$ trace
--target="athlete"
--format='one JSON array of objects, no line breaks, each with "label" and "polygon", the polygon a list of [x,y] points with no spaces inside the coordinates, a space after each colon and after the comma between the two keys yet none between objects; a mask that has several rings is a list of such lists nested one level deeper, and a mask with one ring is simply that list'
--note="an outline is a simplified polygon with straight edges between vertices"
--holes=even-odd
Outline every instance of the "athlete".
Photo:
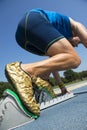
[{"label": "athlete", "polygon": [[[16,34],[16,39],[18,44],[24,49],[32,53],[43,56],[47,56],[50,58],[38,62],[32,63],[23,64],[17,61],[17,62],[10,63],[6,65],[5,70],[6,75],[8,80],[12,83],[16,90],[17,90],[18,94],[25,105],[31,112],[37,115],[40,115],[40,107],[39,105],[34,98],[33,85],[35,85],[39,88],[43,88],[47,90],[50,95],[54,98],[56,95],[53,90],[51,84],[45,78],[44,80],[44,76],[49,75],[51,72],[56,73],[59,71],[76,68],[80,65],[81,61],[79,56],[74,48],[75,47],[77,47],[81,42],[87,49],[87,31],[85,27],[81,23],[74,20],[73,19],[62,14],[56,13],[58,12],[49,11],[41,9],[34,9],[27,12],[20,21],[17,27]],[[67,89],[65,87],[61,89],[63,89],[63,94],[67,93]]]}]

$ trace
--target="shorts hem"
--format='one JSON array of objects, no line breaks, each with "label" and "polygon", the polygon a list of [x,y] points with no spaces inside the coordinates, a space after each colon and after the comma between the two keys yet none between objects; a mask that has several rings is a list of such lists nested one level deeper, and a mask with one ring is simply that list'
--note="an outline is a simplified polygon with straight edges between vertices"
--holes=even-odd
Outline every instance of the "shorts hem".
[{"label": "shorts hem", "polygon": [[61,36],[51,41],[48,45],[45,50],[45,54],[46,54],[49,47],[57,41],[65,37],[63,36]]}]

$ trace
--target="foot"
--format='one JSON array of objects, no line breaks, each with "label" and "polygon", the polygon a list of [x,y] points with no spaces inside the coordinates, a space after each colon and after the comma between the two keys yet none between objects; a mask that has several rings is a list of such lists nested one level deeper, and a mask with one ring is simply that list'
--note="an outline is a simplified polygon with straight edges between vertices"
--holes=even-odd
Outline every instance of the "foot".
[{"label": "foot", "polygon": [[30,111],[35,114],[38,115],[40,114],[40,108],[36,101],[33,97],[34,93],[33,92],[33,88],[31,78],[27,73],[22,70],[19,62],[14,62],[10,64],[7,64],[5,68],[5,73],[7,78],[12,85],[13,85],[17,92],[20,98],[29,111]]},{"label": "foot", "polygon": [[39,77],[32,77],[32,81],[34,85],[35,84],[39,89],[45,89],[48,94],[53,98],[57,97],[57,94],[54,93],[52,86],[48,81],[44,80]]}]

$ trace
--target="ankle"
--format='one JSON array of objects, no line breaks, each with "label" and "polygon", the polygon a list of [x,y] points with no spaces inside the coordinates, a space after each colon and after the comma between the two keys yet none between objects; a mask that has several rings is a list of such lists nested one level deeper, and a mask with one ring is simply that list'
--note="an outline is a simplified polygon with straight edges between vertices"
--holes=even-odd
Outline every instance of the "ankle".
[{"label": "ankle", "polygon": [[26,64],[21,64],[21,68],[27,73],[32,76],[34,76],[34,72],[31,70],[35,70],[31,68],[33,67],[30,67],[29,63],[28,65]]}]

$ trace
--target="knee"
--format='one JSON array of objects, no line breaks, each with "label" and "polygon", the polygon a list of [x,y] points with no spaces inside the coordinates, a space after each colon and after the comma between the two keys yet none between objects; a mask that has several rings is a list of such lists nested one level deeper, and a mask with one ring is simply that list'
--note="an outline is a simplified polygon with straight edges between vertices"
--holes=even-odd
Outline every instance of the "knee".
[{"label": "knee", "polygon": [[81,60],[79,56],[74,56],[72,59],[72,63],[71,61],[72,65],[73,70],[74,69],[78,67],[81,63]]}]

